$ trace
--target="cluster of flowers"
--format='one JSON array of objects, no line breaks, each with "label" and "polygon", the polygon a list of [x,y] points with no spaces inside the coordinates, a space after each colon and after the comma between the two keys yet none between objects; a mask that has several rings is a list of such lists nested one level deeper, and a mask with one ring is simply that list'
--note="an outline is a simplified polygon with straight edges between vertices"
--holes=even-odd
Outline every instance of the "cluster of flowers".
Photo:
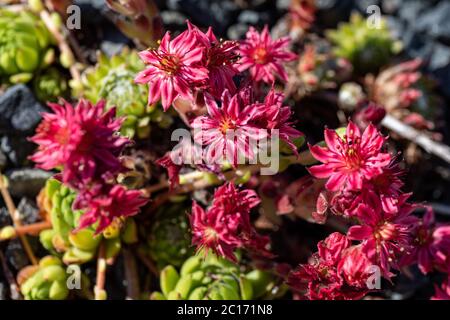
[{"label": "cluster of flowers", "polygon": [[267,248],[269,242],[269,238],[258,234],[251,223],[250,218],[250,210],[259,204],[260,200],[255,191],[251,190],[245,190],[239,191],[233,183],[226,183],[215,190],[214,199],[211,205],[206,211],[194,201],[190,218],[193,237],[192,242],[200,250],[204,249],[211,250],[219,255],[236,262],[235,251],[239,248],[243,248],[261,256],[270,257],[271,255]]},{"label": "cluster of flowers", "polygon": [[269,92],[263,102],[253,102],[251,98],[251,92],[249,88],[240,91],[232,97],[226,89],[222,97],[220,109],[214,99],[205,99],[207,108],[209,114],[195,118],[191,124],[195,132],[194,139],[197,144],[210,146],[205,154],[207,162],[214,163],[220,163],[220,159],[224,159],[236,166],[239,162],[239,156],[252,160],[262,144],[257,144],[273,133],[278,134],[279,139],[287,143],[295,153],[297,149],[291,139],[298,138],[302,134],[292,127],[292,123],[289,120],[291,113],[290,107],[283,105],[284,96],[273,89]]},{"label": "cluster of flowers", "polygon": [[[325,190],[318,196],[317,209],[313,216],[320,222],[324,222],[328,213],[342,216],[358,223],[349,228],[347,235],[335,233],[317,245],[319,252],[313,256],[308,264],[302,265],[290,275],[289,282],[295,288],[304,292],[308,299],[351,299],[364,296],[372,287],[368,284],[377,273],[389,281],[394,275],[393,271],[417,262],[421,272],[426,273],[434,270],[450,273],[450,226],[435,226],[432,210],[421,205],[407,203],[410,194],[402,193],[402,173],[395,158],[381,151],[385,139],[373,125],[369,125],[362,134],[357,126],[350,122],[345,133],[341,136],[334,130],[325,129],[325,147],[315,145],[310,147],[311,154],[322,163],[308,169],[315,178],[326,179]],[[422,219],[412,215],[412,211],[419,208],[428,210]],[[442,297],[448,288],[444,285],[435,297]]]},{"label": "cluster of flowers", "polygon": [[123,186],[115,183],[117,174],[123,170],[119,156],[130,140],[118,134],[122,120],[115,118],[115,107],[105,112],[105,102],[101,101],[94,105],[87,101],[82,100],[74,107],[66,101],[63,105],[55,104],[48,104],[53,113],[44,113],[42,121],[38,127],[35,135],[30,140],[39,145],[38,149],[31,159],[41,168],[47,170],[61,170],[57,177],[61,182],[78,191],[77,199],[74,203],[74,209],[82,209],[86,212],[81,216],[78,229],[97,223],[96,233],[101,232],[117,218],[136,214],[147,201],[140,196],[140,192],[135,190],[128,190]]},{"label": "cluster of flowers", "polygon": [[[226,161],[234,165],[240,161],[239,157],[252,160],[256,154],[255,145],[261,147],[261,140],[267,138],[274,132],[296,152],[292,139],[301,136],[300,132],[294,129],[289,121],[291,114],[290,108],[282,105],[284,96],[271,90],[262,103],[255,99],[251,88],[245,85],[246,81],[242,81],[243,87],[238,89],[232,78],[248,69],[252,83],[265,82],[271,85],[275,80],[276,73],[281,81],[287,81],[287,75],[282,63],[296,59],[296,55],[286,50],[289,43],[288,37],[272,41],[267,26],[259,33],[253,28],[249,29],[246,39],[239,43],[232,41],[218,41],[211,28],[205,33],[188,22],[188,29],[173,39],[169,33],[165,34],[158,48],[143,51],[139,55],[147,65],[146,69],[138,74],[135,82],[149,84],[149,103],[153,103],[161,98],[165,111],[178,98],[189,101],[194,109],[205,105],[207,114],[198,116],[189,123],[194,131],[194,141],[197,146],[208,146],[199,157],[210,167]],[[197,153],[191,144],[187,143],[182,151],[171,152],[157,162],[167,168],[172,186],[177,184],[179,171],[182,163],[190,163],[185,154]],[[217,104],[216,99],[221,100],[221,107]]]},{"label": "cluster of flowers", "polygon": [[209,168],[220,167],[221,164],[229,163],[234,166],[251,161],[256,162],[261,159],[262,154],[266,155],[272,151],[270,143],[273,139],[277,143],[282,140],[294,153],[298,152],[293,140],[303,135],[300,131],[293,128],[290,119],[292,112],[290,106],[283,106],[284,95],[277,92],[272,88],[262,102],[253,99],[252,89],[248,87],[238,91],[233,97],[226,89],[222,96],[220,108],[212,96],[205,96],[205,102],[207,110],[207,114],[196,117],[190,124],[194,132],[193,141],[182,141],[179,148],[175,148],[157,162],[167,168],[171,185],[175,187],[178,183],[178,174],[183,164],[202,164]]},{"label": "cluster of flowers", "polygon": [[146,69],[138,74],[134,81],[149,85],[149,103],[155,103],[161,98],[163,107],[166,111],[176,98],[180,97],[189,101],[196,107],[203,94],[209,94],[216,98],[220,98],[226,89],[233,95],[237,89],[232,78],[242,72],[249,70],[253,81],[271,83],[275,82],[275,73],[283,81],[287,81],[287,74],[283,66],[284,62],[295,60],[297,56],[286,49],[289,43],[288,37],[272,41],[267,25],[260,34],[252,26],[247,33],[246,39],[240,43],[232,41],[218,41],[211,28],[205,33],[187,21],[188,29],[173,39],[168,31],[164,36],[158,48],[142,51],[139,56],[147,65]]}]

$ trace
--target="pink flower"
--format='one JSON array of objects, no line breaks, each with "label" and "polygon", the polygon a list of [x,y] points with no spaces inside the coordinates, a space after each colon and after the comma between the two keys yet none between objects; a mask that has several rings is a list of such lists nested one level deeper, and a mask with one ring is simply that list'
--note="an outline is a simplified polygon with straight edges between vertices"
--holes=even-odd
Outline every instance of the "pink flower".
[{"label": "pink flower", "polygon": [[396,214],[390,214],[383,212],[381,207],[374,200],[370,205],[364,204],[360,204],[358,208],[358,218],[362,225],[352,226],[348,231],[347,235],[349,239],[362,241],[362,250],[372,262],[380,267],[384,276],[389,279],[392,275],[390,271],[391,267],[397,267],[397,259],[400,254],[407,254],[411,246],[411,239],[410,230],[411,226],[416,220],[410,214],[414,207],[406,204]]},{"label": "pink flower", "polygon": [[357,245],[349,248],[345,250],[342,254],[342,258],[339,262],[338,267],[338,271],[349,285],[359,288],[367,288],[367,279],[374,273],[371,269],[372,264],[363,251],[361,245]]},{"label": "pink flower", "polygon": [[359,190],[362,188],[364,179],[370,180],[383,172],[383,168],[389,164],[391,159],[390,154],[380,152],[384,140],[383,136],[379,133],[373,125],[369,125],[361,136],[360,130],[354,123],[350,122],[347,127],[345,136],[342,138],[333,130],[325,129],[325,137],[326,147],[314,146],[309,146],[313,157],[325,164],[314,166],[309,168],[310,173],[317,178],[329,178],[326,184],[326,188],[332,191],[335,191],[345,187],[351,190]]},{"label": "pink flower", "polygon": [[286,82],[288,77],[286,72],[283,67],[283,63],[294,60],[298,57],[294,53],[287,51],[286,48],[289,44],[290,39],[286,37],[273,41],[266,25],[262,32],[258,33],[253,27],[250,27],[246,35],[246,39],[242,41],[239,47],[239,53],[241,58],[237,63],[237,68],[241,73],[249,68],[253,81],[263,81],[267,83],[273,83],[275,79],[275,76]]},{"label": "pink flower", "polygon": [[188,27],[190,31],[194,33],[197,38],[197,45],[202,45],[204,48],[203,65],[208,69],[209,77],[209,83],[206,90],[216,98],[220,98],[225,89],[229,90],[232,94],[236,91],[236,87],[233,81],[233,77],[239,72],[234,65],[238,57],[236,51],[238,44],[234,41],[219,41],[214,34],[211,26],[205,34],[195,26],[188,22]]},{"label": "pink flower", "polygon": [[313,254],[308,264],[302,264],[288,276],[288,284],[294,289],[304,294],[306,299],[313,300],[339,300],[360,299],[368,292],[367,288],[359,285],[354,286],[355,282],[346,283],[346,277],[341,276],[341,271],[338,265],[342,264],[343,255],[349,250],[351,244],[349,240],[346,236],[338,233],[332,233],[329,237],[318,244],[318,253]]},{"label": "pink flower", "polygon": [[169,31],[165,34],[158,49],[151,49],[140,52],[141,59],[148,65],[146,69],[138,74],[135,80],[138,83],[147,83],[149,86],[148,104],[156,103],[161,97],[164,110],[168,109],[172,103],[179,95],[189,100],[193,99],[191,90],[194,87],[202,85],[208,81],[208,70],[202,66],[203,54],[203,48],[198,46],[197,39],[193,32],[185,31],[171,41],[171,37]]},{"label": "pink flower", "polygon": [[443,282],[440,288],[436,286],[435,287],[435,295],[430,299],[433,300],[450,300],[450,277],[445,281]]},{"label": "pink flower", "polygon": [[418,220],[414,226],[412,231],[413,237],[413,247],[410,253],[402,258],[402,265],[408,265],[417,262],[420,270],[425,274],[432,271],[435,268],[443,272],[448,272],[450,269],[450,225],[436,225],[434,215],[432,208],[428,208],[422,220]]},{"label": "pink flower", "polygon": [[179,173],[181,169],[181,165],[178,165],[173,162],[170,151],[168,153],[156,161],[156,165],[157,164],[163,167],[167,170],[169,179],[170,187],[172,189],[179,185]]},{"label": "pink flower", "polygon": [[87,101],[81,100],[75,108],[65,101],[64,105],[48,104],[54,113],[43,113],[43,120],[36,130],[36,134],[30,140],[38,145],[38,150],[31,158],[41,168],[47,170],[62,169],[62,181],[67,184],[76,187],[107,174],[114,174],[121,170],[122,166],[118,157],[129,140],[117,134],[121,124],[121,119],[114,119],[115,113],[115,107],[105,113],[105,102],[101,101],[94,105]]},{"label": "pink flower", "polygon": [[226,160],[235,165],[238,163],[238,157],[244,156],[250,159],[254,157],[254,148],[257,141],[263,138],[267,135],[267,131],[259,128],[252,123],[259,109],[252,105],[245,105],[242,97],[238,94],[231,97],[227,89],[222,96],[222,104],[220,108],[211,96],[205,94],[205,101],[208,111],[208,115],[198,117],[193,121],[191,125],[194,129],[194,140],[198,143],[204,145],[208,145],[206,152],[206,161],[211,164],[216,164],[221,160]]},{"label": "pink flower", "polygon": [[[103,185],[101,186],[96,186],[91,190],[81,191],[80,196],[83,200],[78,200],[77,207],[84,206],[85,213],[80,218],[77,230],[82,229],[98,222],[96,229],[96,234],[101,232],[113,222],[117,218],[132,216],[138,213],[140,208],[148,202],[148,199],[143,198],[138,190],[128,190],[121,185]],[[88,194],[83,194],[84,191]]]},{"label": "pink flower", "polygon": [[311,258],[309,263],[300,265],[294,271],[289,274],[287,283],[290,287],[304,295],[305,298],[309,300],[346,300],[348,299],[341,289],[343,285],[343,279],[338,274],[335,267],[324,263],[316,253]]},{"label": "pink flower", "polygon": [[368,102],[368,104],[363,108],[357,111],[354,116],[354,120],[361,128],[365,128],[371,123],[378,126],[385,116],[386,115],[386,111],[384,107],[377,104],[373,102]]},{"label": "pink flower", "polygon": [[315,18],[316,9],[314,1],[308,0],[301,0],[299,1],[293,1],[289,9],[291,24],[295,27],[301,28],[303,30],[309,29],[314,22]]},{"label": "pink flower", "polygon": [[233,183],[228,183],[216,189],[213,202],[210,208],[206,211],[194,201],[190,218],[193,235],[192,242],[199,249],[209,249],[222,256],[233,261],[237,261],[234,252],[237,248],[245,248],[263,255],[270,255],[266,249],[268,242],[268,238],[258,235],[251,224],[249,215],[251,209],[259,204],[260,200],[253,190],[245,190],[241,191],[237,190]]},{"label": "pink flower", "polygon": [[373,191],[379,196],[383,210],[388,213],[393,213],[398,211],[400,206],[412,195],[409,193],[403,195],[401,189],[404,184],[401,178],[404,176],[404,170],[400,169],[398,159],[394,157],[387,166],[383,168],[381,173],[365,183],[362,191]]},{"label": "pink flower", "polygon": [[147,203],[148,199],[143,198],[138,190],[128,190],[121,185],[97,185],[88,190],[83,190],[80,192],[78,201],[73,208],[86,210],[85,212],[80,218],[77,230],[79,230],[98,222],[96,229],[96,233],[100,233],[113,222],[116,218],[132,216],[139,212],[139,208]]},{"label": "pink flower", "polygon": [[291,139],[297,138],[303,135],[301,132],[293,128],[290,119],[292,114],[290,106],[283,106],[284,95],[282,93],[278,93],[272,88],[269,92],[264,101],[264,103],[258,103],[256,104],[260,110],[257,118],[258,126],[262,128],[266,128],[270,130],[278,130],[279,138],[287,144],[292,149],[294,153],[297,153],[297,148]]},{"label": "pink flower", "polygon": [[346,236],[341,234],[337,232],[335,232],[330,235],[324,240],[319,242],[317,246],[320,257],[324,260],[333,265],[337,264],[341,257],[343,251],[350,246],[350,241]]}]

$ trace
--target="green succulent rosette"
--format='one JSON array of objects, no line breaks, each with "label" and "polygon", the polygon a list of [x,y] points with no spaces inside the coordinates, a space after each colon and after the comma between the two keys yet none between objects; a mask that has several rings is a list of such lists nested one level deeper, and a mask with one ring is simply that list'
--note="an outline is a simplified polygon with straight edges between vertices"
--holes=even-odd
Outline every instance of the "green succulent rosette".
[{"label": "green succulent rosette", "polygon": [[76,230],[80,216],[84,213],[80,210],[73,210],[72,205],[76,197],[76,193],[72,190],[54,179],[49,179],[46,184],[45,189],[45,197],[47,200],[47,206],[46,211],[50,213],[50,218],[52,225],[52,229],[42,231],[40,234],[40,240],[43,246],[52,253],[62,255],[62,261],[66,264],[81,264],[92,260],[96,255],[100,242],[105,243],[106,258],[111,258],[117,255],[121,248],[122,242],[131,243],[137,241],[136,236],[137,232],[134,220],[130,219],[126,221],[118,221],[112,224],[100,234],[95,235],[95,225],[80,230]]},{"label": "green succulent rosette", "polygon": [[37,98],[42,102],[56,102],[60,97],[64,98],[68,96],[69,91],[68,84],[66,79],[57,68],[51,67],[43,72],[37,75],[33,81],[33,86],[34,92]]},{"label": "green succulent rosette", "polygon": [[109,57],[102,53],[98,54],[98,61],[95,67],[88,68],[82,75],[81,83],[70,82],[75,96],[87,98],[94,103],[101,99],[105,99],[107,103],[107,107],[117,106],[117,115],[125,117],[124,123],[122,124],[121,133],[129,137],[145,138],[149,136],[152,124],[156,124],[162,128],[167,128],[172,123],[172,119],[170,115],[165,113],[156,105],[147,105],[147,96],[148,92],[146,87],[135,84],[134,79],[137,73],[145,67],[136,52],[126,48],[120,54]]},{"label": "green succulent rosette", "polygon": [[339,57],[349,60],[353,65],[355,71],[361,73],[372,72],[387,64],[392,56],[400,51],[401,47],[401,43],[393,38],[385,20],[380,18],[378,25],[373,25],[358,13],[352,13],[349,23],[340,23],[337,30],[330,30],[326,33],[327,37],[334,45],[334,53]]},{"label": "green succulent rosette", "polygon": [[161,208],[157,213],[155,221],[152,226],[148,238],[148,244],[150,256],[157,264],[159,269],[161,269],[167,265],[172,265],[179,268],[187,258],[193,254],[193,249],[191,245],[191,240],[189,230],[189,222],[186,213],[186,209],[182,204],[176,203],[168,207]]},{"label": "green succulent rosette", "polygon": [[59,258],[52,256],[48,256],[41,259],[38,266],[26,280],[21,284],[20,289],[22,294],[26,300],[63,300],[67,298],[69,294],[69,291],[67,283],[68,274],[65,267]]},{"label": "green succulent rosette", "polygon": [[261,298],[270,291],[274,284],[273,278],[269,273],[259,270],[253,270],[247,273],[240,272],[240,267],[225,259],[219,258],[212,254],[208,254],[206,257],[199,255],[193,256],[187,259],[183,264],[179,272],[175,267],[170,265],[165,267],[161,272],[160,277],[160,282],[161,292],[153,292],[150,299],[157,300],[248,300]]},{"label": "green succulent rosette", "polygon": [[16,83],[21,83],[28,82],[32,78],[34,73],[48,62],[50,56],[54,54],[53,49],[49,47],[53,43],[53,38],[44,24],[39,18],[32,13],[27,11],[14,12],[4,8],[0,8],[0,76],[5,82]]}]

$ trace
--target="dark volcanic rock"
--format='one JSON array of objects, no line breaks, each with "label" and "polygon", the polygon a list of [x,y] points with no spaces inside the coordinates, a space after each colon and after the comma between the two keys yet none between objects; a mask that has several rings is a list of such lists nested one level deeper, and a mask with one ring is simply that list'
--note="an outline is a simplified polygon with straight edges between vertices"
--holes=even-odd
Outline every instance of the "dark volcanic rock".
[{"label": "dark volcanic rock", "polygon": [[115,28],[109,28],[105,30],[103,39],[100,44],[100,48],[107,56],[111,56],[119,54],[123,49],[125,47],[131,45],[131,41],[123,34]]},{"label": "dark volcanic rock", "polygon": [[8,226],[12,224],[12,221],[10,215],[8,211],[5,207],[1,207],[0,210],[0,228],[2,228],[6,226]]},{"label": "dark volcanic rock", "polygon": [[5,154],[0,150],[0,170],[3,170],[6,166],[7,162],[7,158]]},{"label": "dark volcanic rock", "polygon": [[168,30],[181,32],[181,31],[185,30],[187,17],[185,15],[178,11],[162,11],[160,14],[164,27]]},{"label": "dark volcanic rock", "polygon": [[238,18],[238,22],[250,26],[258,27],[262,27],[266,24],[269,24],[271,19],[270,15],[266,12],[260,12],[248,10],[244,10],[239,14]]},{"label": "dark volcanic rock", "polygon": [[402,4],[402,0],[383,0],[381,4],[381,6],[383,13],[387,14],[391,14],[396,13],[401,6]]},{"label": "dark volcanic rock", "polygon": [[176,0],[170,2],[169,8],[182,11],[185,14],[196,24],[203,27],[212,26],[215,33],[219,36],[224,36],[228,27],[234,22],[238,14],[239,8],[233,1],[225,0],[181,0],[175,1]]},{"label": "dark volcanic rock", "polygon": [[20,84],[9,88],[0,98],[0,133],[11,135],[12,134],[18,134],[25,135],[32,134],[35,128],[41,119],[40,113],[46,110],[35,98],[31,90],[27,86]]},{"label": "dark volcanic rock", "polygon": [[317,10],[316,19],[316,23],[321,26],[325,28],[335,28],[340,21],[345,21],[349,18],[351,10],[354,9],[354,2],[351,0],[317,0],[316,3]]},{"label": "dark volcanic rock", "polygon": [[360,10],[359,11],[365,14],[366,12],[367,14],[367,8],[372,5],[376,5],[376,6],[380,7],[380,0],[356,0],[355,3],[356,8]]},{"label": "dark volcanic rock", "polygon": [[248,29],[248,26],[244,24],[236,24],[234,25],[233,25],[228,28],[227,37],[232,40],[239,40],[245,38],[245,35]]},{"label": "dark volcanic rock", "polygon": [[420,32],[425,32],[432,37],[435,38],[441,39],[445,41],[450,42],[450,1],[441,1],[440,3],[421,14],[419,18],[414,25],[415,29]]},{"label": "dark volcanic rock", "polygon": [[22,245],[19,239],[14,239],[9,241],[4,251],[4,254],[7,261],[13,268],[17,271],[23,268],[29,264],[29,261],[22,247]]},{"label": "dark volcanic rock", "polygon": [[17,136],[11,135],[13,136],[5,136],[1,138],[0,143],[0,148],[2,152],[6,155],[9,160],[14,166],[19,167],[29,162],[27,158],[33,153],[36,148],[36,145],[28,140],[26,136]]},{"label": "dark volcanic rock", "polygon": [[32,92],[27,86],[21,84],[10,87],[0,98],[0,134],[4,136],[0,139],[0,149],[14,166],[21,166],[25,164],[29,155],[33,152],[36,146],[26,139],[33,134],[36,127],[41,120],[41,113],[47,110],[35,98]]},{"label": "dark volcanic rock", "polygon": [[22,198],[17,207],[17,211],[18,210],[20,214],[20,218],[24,225],[25,224],[32,224],[42,220],[39,213],[39,209],[36,204],[35,202],[28,198],[24,197],[25,198]]},{"label": "dark volcanic rock", "polygon": [[450,79],[450,47],[437,43],[434,47],[429,63],[429,69],[438,80],[441,86],[442,91],[448,97],[450,97],[450,85],[449,87]]},{"label": "dark volcanic rock", "polygon": [[53,175],[48,172],[38,169],[26,168],[21,169],[15,169],[8,172],[6,174],[9,180],[9,190],[12,196],[18,197],[22,197],[26,196],[32,198],[36,197],[39,192],[45,184],[47,179]]},{"label": "dark volcanic rock", "polygon": [[278,10],[282,10],[284,11],[289,9],[291,2],[291,0],[277,0],[276,2],[276,6]]},{"label": "dark volcanic rock", "polygon": [[417,21],[419,15],[423,14],[424,10],[428,7],[429,3],[429,1],[425,0],[410,0],[408,1],[403,1],[402,5],[398,8],[398,16],[409,23],[413,23]]}]

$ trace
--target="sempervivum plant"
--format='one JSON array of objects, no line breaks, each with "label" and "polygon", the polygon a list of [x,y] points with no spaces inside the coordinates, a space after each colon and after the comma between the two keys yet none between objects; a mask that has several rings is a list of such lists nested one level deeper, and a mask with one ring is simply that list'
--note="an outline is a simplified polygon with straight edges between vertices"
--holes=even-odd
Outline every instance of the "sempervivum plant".
[{"label": "sempervivum plant", "polygon": [[33,86],[34,92],[36,96],[40,101],[45,102],[56,102],[58,98],[66,98],[69,91],[68,83],[66,79],[57,68],[51,67],[38,74],[33,81]]},{"label": "sempervivum plant", "polygon": [[313,44],[306,44],[304,49],[298,60],[297,68],[288,68],[289,80],[287,86],[288,92],[298,97],[302,97],[315,91],[322,89],[334,88],[340,83],[346,79],[351,75],[352,66],[347,59],[335,56],[331,51],[331,45],[325,41],[318,41]]},{"label": "sempervivum plant", "polygon": [[386,112],[400,119],[405,123],[410,125],[418,129],[434,129],[434,122],[441,116],[440,112],[441,102],[432,91],[434,85],[431,79],[422,74],[420,67],[423,62],[419,59],[415,59],[397,64],[383,70],[376,78],[369,76],[366,79],[366,89],[368,92],[369,99],[384,107]]},{"label": "sempervivum plant", "polygon": [[66,283],[68,274],[66,273],[66,269],[59,258],[52,256],[47,256],[41,259],[38,266],[29,266],[23,269],[18,276],[18,282],[20,285],[21,292],[26,300],[63,300],[67,298],[69,294],[69,290]]},{"label": "sempervivum plant", "polygon": [[33,73],[43,65],[51,53],[49,47],[53,40],[49,32],[43,23],[33,14],[27,11],[13,12],[4,8],[0,8],[0,78],[4,78],[6,82],[27,82],[33,77]]},{"label": "sempervivum plant", "polygon": [[180,267],[184,260],[192,254],[191,241],[189,231],[189,221],[186,212],[186,208],[180,204],[174,204],[170,206],[162,208],[158,211],[148,237],[148,241],[149,251],[152,258],[157,264],[160,269],[170,264],[176,267]]},{"label": "sempervivum plant", "polygon": [[157,300],[248,300],[260,298],[270,291],[275,284],[271,275],[263,271],[255,269],[247,273],[240,271],[240,267],[224,259],[215,257],[217,256],[210,254],[205,257],[199,256],[193,256],[186,260],[182,266],[179,273],[173,266],[167,266],[161,271],[160,284],[162,292],[153,292],[150,299]]},{"label": "sempervivum plant", "polygon": [[392,36],[385,20],[381,19],[378,26],[370,23],[359,14],[355,13],[351,15],[350,22],[340,24],[337,30],[331,30],[327,32],[327,37],[333,42],[335,54],[350,61],[353,65],[356,71],[362,73],[374,71],[388,63],[390,58],[400,50],[400,44]]},{"label": "sempervivum plant", "polygon": [[143,68],[143,64],[140,60],[136,52],[126,48],[119,54],[109,57],[102,53],[98,53],[98,61],[96,66],[87,69],[82,76],[81,83],[71,82],[73,89],[75,95],[84,97],[95,103],[104,98],[107,102],[107,108],[115,106],[117,109],[117,116],[126,117],[121,127],[121,132],[128,137],[135,137],[144,138],[148,137],[153,123],[163,128],[168,127],[172,122],[171,116],[162,112],[157,104],[147,105],[147,89],[134,83],[134,78],[137,72]]},{"label": "sempervivum plant", "polygon": [[[52,224],[52,229],[41,231],[40,236],[41,242],[46,249],[56,254],[61,254],[63,262],[67,264],[81,264],[92,260],[96,255],[100,242],[104,239],[107,258],[112,258],[119,252],[121,245],[121,223],[118,221],[107,228],[101,234],[95,235],[95,228],[92,226],[79,230],[75,230],[79,227],[79,219],[85,213],[81,210],[73,210],[73,203],[76,197],[76,192],[63,185],[55,179],[49,179],[43,192],[43,196],[45,209],[50,215],[50,220]],[[133,228],[131,219],[126,225],[128,229]],[[124,231],[123,234],[128,233]]]}]

